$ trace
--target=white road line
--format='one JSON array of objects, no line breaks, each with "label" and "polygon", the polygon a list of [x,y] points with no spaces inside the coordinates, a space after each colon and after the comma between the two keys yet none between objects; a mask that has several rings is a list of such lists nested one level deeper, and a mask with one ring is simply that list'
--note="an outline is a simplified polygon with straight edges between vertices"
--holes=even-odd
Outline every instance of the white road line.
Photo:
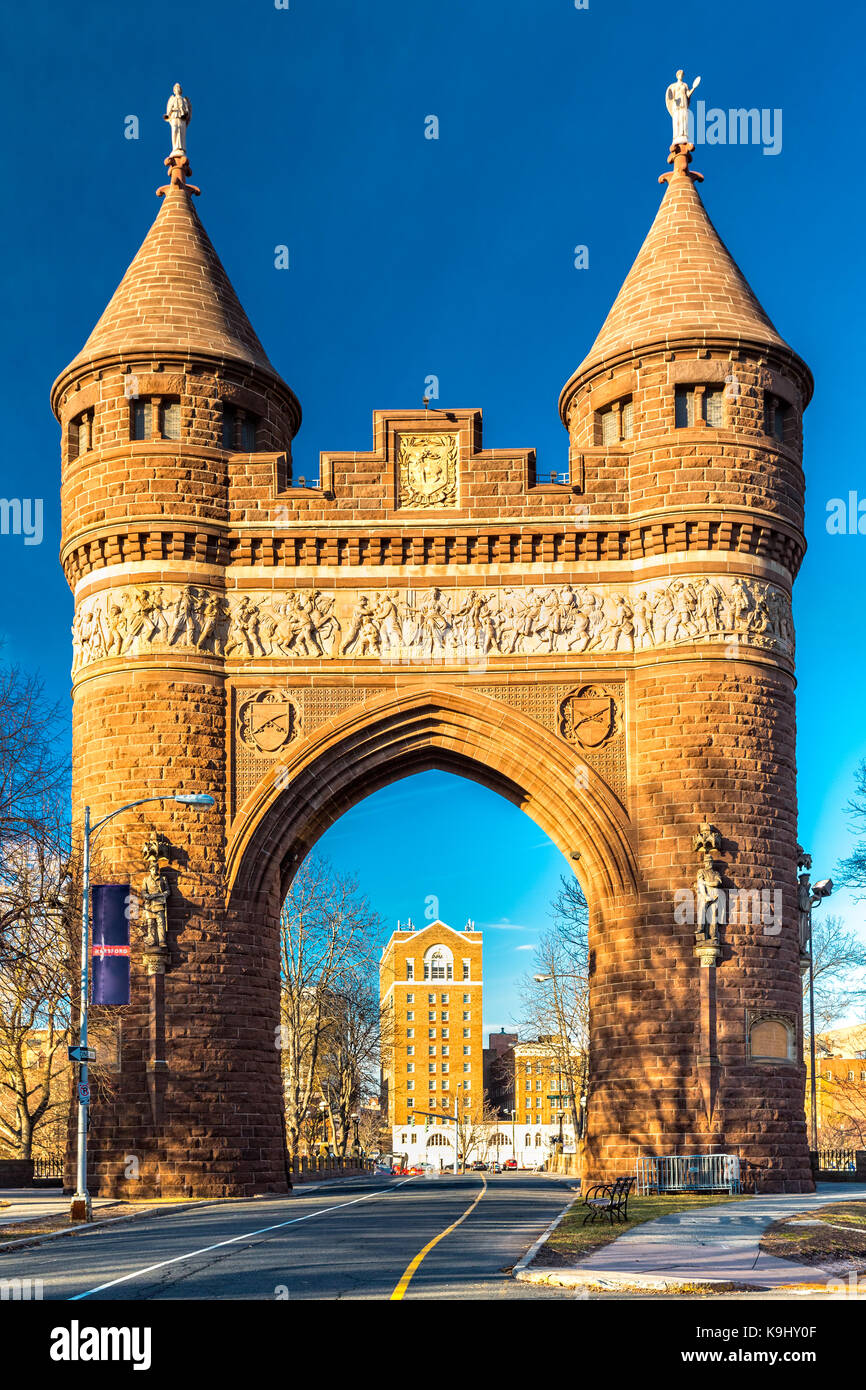
[{"label": "white road line", "polygon": [[412,1179],[407,1177],[387,1191],[378,1191],[356,1199],[317,1210],[306,1215],[240,1235],[188,1253],[150,1265],[81,1293],[70,1297],[67,1301],[79,1301],[89,1296],[165,1267],[212,1251],[280,1229],[372,1199],[389,1194]]}]

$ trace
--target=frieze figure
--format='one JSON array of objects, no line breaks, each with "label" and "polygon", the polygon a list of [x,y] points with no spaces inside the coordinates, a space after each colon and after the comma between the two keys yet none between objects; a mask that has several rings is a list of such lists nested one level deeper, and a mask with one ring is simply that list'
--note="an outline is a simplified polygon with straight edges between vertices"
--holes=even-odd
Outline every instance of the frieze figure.
[{"label": "frieze figure", "polygon": [[205,587],[162,585],[103,591],[79,603],[73,625],[73,672],[99,658],[135,657],[162,649],[188,650],[206,656],[251,660],[265,658],[325,659],[382,656],[394,661],[463,660],[494,656],[627,653],[680,644],[738,640],[766,650],[791,653],[793,637],[789,600],[785,592],[763,581],[737,577],[730,580],[674,579],[634,591],[572,584],[455,590],[434,587],[417,596],[413,590],[325,591],[297,589],[232,597]]}]

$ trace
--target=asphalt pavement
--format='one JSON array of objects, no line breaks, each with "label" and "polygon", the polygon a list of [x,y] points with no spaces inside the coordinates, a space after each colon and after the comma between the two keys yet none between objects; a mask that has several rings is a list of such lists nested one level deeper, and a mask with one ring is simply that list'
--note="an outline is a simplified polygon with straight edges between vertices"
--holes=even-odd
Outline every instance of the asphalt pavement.
[{"label": "asphalt pavement", "polygon": [[573,1292],[521,1284],[509,1277],[511,1268],[574,1196],[572,1179],[555,1175],[519,1173],[403,1178],[378,1177],[342,1182],[310,1192],[299,1187],[290,1198],[262,1198],[193,1208],[90,1228],[42,1244],[0,1252],[0,1280],[38,1280],[41,1299],[75,1302],[162,1300],[356,1300],[574,1297]]}]

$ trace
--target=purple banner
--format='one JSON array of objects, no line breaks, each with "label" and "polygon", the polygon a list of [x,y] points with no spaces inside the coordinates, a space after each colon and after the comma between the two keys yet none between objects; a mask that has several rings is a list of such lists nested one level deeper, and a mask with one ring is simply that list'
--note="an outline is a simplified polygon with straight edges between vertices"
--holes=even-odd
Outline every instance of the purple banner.
[{"label": "purple banner", "polygon": [[130,1001],[130,932],[129,911],[130,889],[128,884],[94,884],[91,890],[92,918],[92,1003],[96,1005],[127,1006]]}]

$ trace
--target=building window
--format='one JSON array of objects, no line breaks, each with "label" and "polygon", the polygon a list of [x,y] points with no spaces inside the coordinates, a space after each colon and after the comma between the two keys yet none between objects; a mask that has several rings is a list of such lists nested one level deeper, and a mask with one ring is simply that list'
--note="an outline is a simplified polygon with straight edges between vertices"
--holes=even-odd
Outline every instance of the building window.
[{"label": "building window", "polygon": [[436,1090],[436,1080],[434,1079],[428,1082],[428,1088],[431,1092]]},{"label": "building window", "polygon": [[436,1013],[432,1009],[428,1014],[428,1021],[435,1022],[436,1018]]},{"label": "building window", "polygon": [[407,1073],[414,1073],[414,1063],[407,1063]]},{"label": "building window", "polygon": [[411,1098],[407,1098],[406,1103],[407,1108],[412,1108],[414,1105],[414,1099],[410,1097]]},{"label": "building window", "polygon": [[449,1063],[443,1061],[441,1070],[443,1074],[447,1074],[449,1071]]},{"label": "building window", "polygon": [[237,422],[237,413],[234,407],[224,402],[222,414],[222,446],[224,450],[231,451],[236,450]]},{"label": "building window", "polygon": [[436,1029],[431,1027],[428,1031],[428,1037],[435,1039],[436,1035]]},{"label": "building window", "polygon": [[470,978],[470,972],[471,962],[467,959],[462,960],[462,979],[467,982]]},{"label": "building window", "polygon": [[[453,963],[450,951],[446,948],[438,946],[428,951],[424,960],[424,978],[428,980],[440,980],[444,981],[453,979]],[[435,1003],[435,995],[430,995],[430,1003]]]},{"label": "building window", "polygon": [[406,1000],[407,998],[407,1003],[411,1004],[414,1003],[414,993],[407,993]]},{"label": "building window", "polygon": [[414,1020],[414,1011],[410,1010],[407,1013],[407,1020]]},{"label": "building window", "polygon": [[608,404],[596,413],[596,441],[604,445],[617,444],[623,440],[632,438],[633,429],[633,402],[631,396]]},{"label": "building window", "polygon": [[415,1033],[414,1028],[407,1028],[407,1037],[414,1037]]},{"label": "building window", "polygon": [[152,436],[152,404],[150,400],[145,398],[139,398],[132,401],[132,438],[136,441],[149,440]]},{"label": "building window", "polygon": [[470,1072],[471,1068],[471,1063],[463,1063],[463,1069],[464,1073]]},{"label": "building window", "polygon": [[415,1050],[413,1045],[407,1046],[407,1055],[414,1055]]},{"label": "building window", "polygon": [[463,1046],[463,1055],[471,1055],[471,1048],[467,1046]]},{"label": "building window", "polygon": [[406,977],[407,981],[414,981],[414,961],[410,960],[406,960]]},{"label": "building window", "polygon": [[241,419],[241,450],[245,452],[255,452],[257,441],[257,430],[258,422],[256,417],[244,412]]},{"label": "building window", "polygon": [[441,1036],[443,1039],[449,1037],[449,1027],[441,1027]]},{"label": "building window", "polygon": [[440,1003],[443,1005],[448,1005],[450,996],[446,993],[440,994]]},{"label": "building window", "polygon": [[464,993],[463,998],[463,1004],[467,1004],[471,1002],[471,997],[469,993]]},{"label": "building window", "polygon": [[542,1136],[540,1132],[536,1132],[534,1142],[536,1147],[540,1147],[542,1143]]},{"label": "building window", "polygon": [[766,395],[765,400],[765,433],[783,444],[789,438],[792,419],[792,409],[788,403],[773,395]]},{"label": "building window", "polygon": [[704,410],[704,418],[708,426],[714,428],[721,428],[723,424],[723,388],[708,388],[703,392]]},{"label": "building window", "polygon": [[471,1011],[463,1011],[463,1017],[464,1021],[470,1020],[471,1016]]},{"label": "building window", "polygon": [[447,1022],[449,1018],[449,1014],[448,1011],[441,1011],[441,1022]]},{"label": "building window", "polygon": [[441,1050],[442,1055],[443,1057],[449,1055],[450,1050],[448,1045],[444,1045]]},{"label": "building window", "polygon": [[437,1063],[433,1062],[428,1064],[428,1073],[435,1074],[436,1072],[436,1064]]},{"label": "building window", "polygon": [[463,1028],[463,1038],[469,1038],[471,1034],[471,1030],[467,1028]]},{"label": "building window", "polygon": [[723,424],[723,408],[724,388],[713,385],[689,385],[675,386],[675,427],[680,428],[691,428],[698,424],[703,423],[714,428],[721,428]]},{"label": "building window", "polygon": [[435,1056],[437,1050],[435,1045],[433,1045],[428,1047],[428,1055]]},{"label": "building window", "polygon": [[160,402],[159,411],[159,431],[162,438],[168,440],[179,440],[181,435],[180,426],[181,422],[180,403],[179,399],[164,399]]},{"label": "building window", "polygon": [[444,1091],[449,1090],[449,1081],[447,1078],[442,1080],[442,1085],[441,1089]]},{"label": "building window", "polygon": [[67,439],[68,445],[68,456],[71,460],[89,451],[93,446],[92,440],[93,424],[93,412],[85,411],[70,422]]},{"label": "building window", "polygon": [[407,1090],[414,1090],[414,1080],[407,1080]]}]

